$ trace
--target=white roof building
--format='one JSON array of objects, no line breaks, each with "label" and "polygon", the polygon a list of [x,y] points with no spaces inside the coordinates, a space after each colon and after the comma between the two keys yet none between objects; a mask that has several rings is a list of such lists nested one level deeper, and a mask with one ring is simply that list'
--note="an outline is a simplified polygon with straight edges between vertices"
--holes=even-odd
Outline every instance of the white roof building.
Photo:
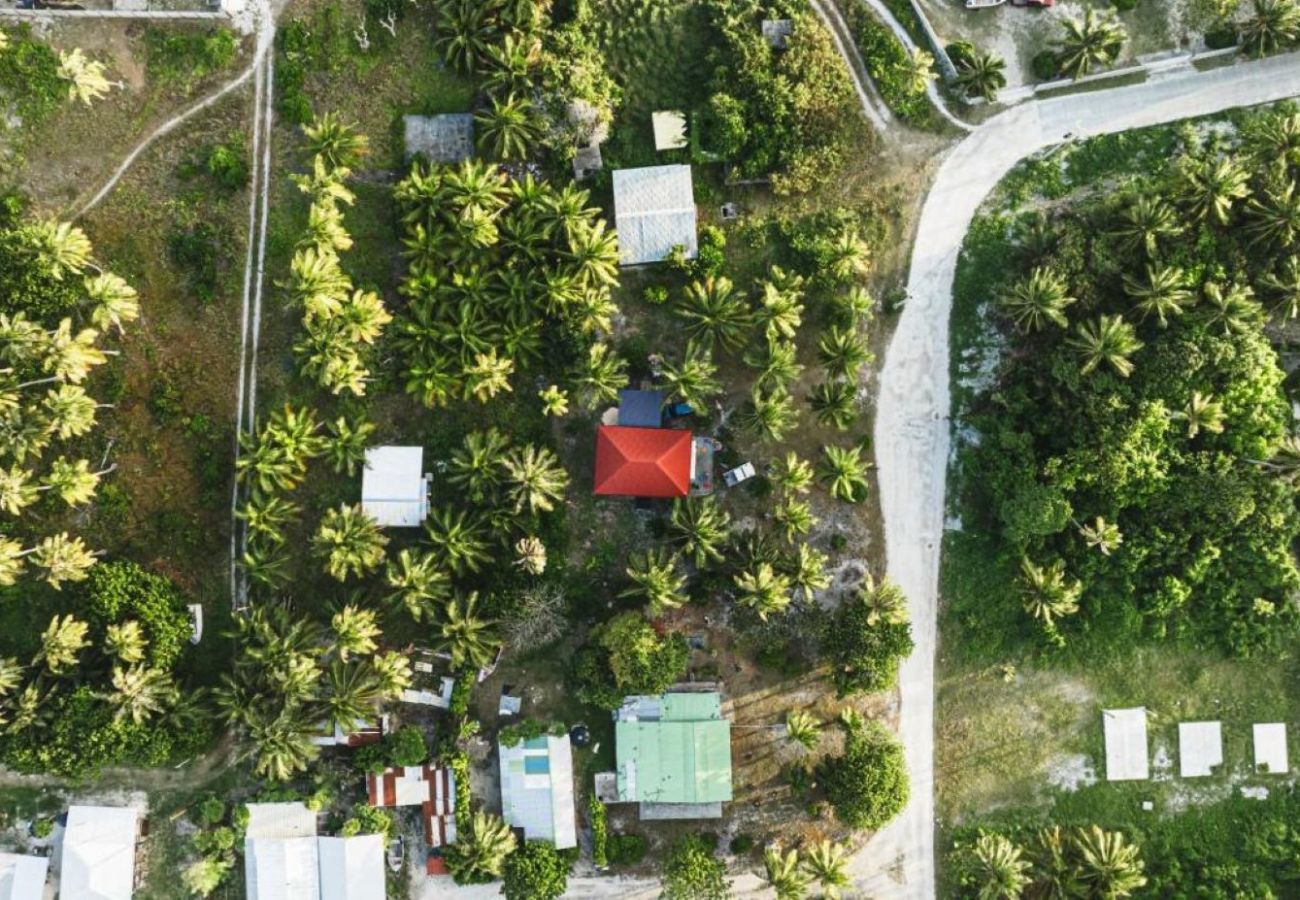
[{"label": "white roof building", "polygon": [[423,471],[423,448],[418,446],[384,446],[366,449],[362,479],[362,510],[382,527],[419,527],[429,512],[428,482]]},{"label": "white roof building", "polygon": [[1106,760],[1106,776],[1108,781],[1131,780],[1146,780],[1149,776],[1149,766],[1146,711],[1144,707],[1128,709],[1103,710],[1103,724]]},{"label": "white roof building", "polygon": [[684,148],[688,143],[686,131],[687,127],[687,121],[685,115],[678,111],[654,111],[652,115],[652,127],[656,151]]},{"label": "white roof building", "polygon": [[1221,723],[1217,721],[1207,722],[1186,722],[1178,724],[1180,775],[1185,778],[1194,777],[1203,777],[1212,775],[1215,767],[1223,764],[1223,753]]},{"label": "white roof building", "polygon": [[323,837],[318,839],[320,900],[386,900],[385,849],[381,835],[359,835],[351,838]]},{"label": "white roof building", "polygon": [[1286,723],[1255,723],[1253,727],[1253,740],[1255,765],[1258,772],[1269,774],[1286,774],[1289,770]]},{"label": "white roof building", "polygon": [[68,811],[60,862],[60,897],[64,900],[130,900],[134,886],[136,839],[140,810],[132,807],[71,806]]},{"label": "white roof building", "polygon": [[362,835],[350,838],[316,837],[316,815],[302,803],[248,804],[249,820],[245,842],[246,897],[250,900],[381,900],[385,897],[384,848],[382,836]]},{"label": "white roof building", "polygon": [[690,165],[665,165],[613,171],[613,186],[616,230],[618,235],[621,266],[634,265],[664,261],[676,245],[685,247],[687,258],[695,258],[698,251],[696,228],[696,209],[693,197],[692,171]]},{"label": "white roof building", "polygon": [[0,900],[43,900],[49,860],[44,857],[0,853]]},{"label": "white roof building", "polygon": [[577,846],[571,746],[567,735],[560,737],[545,735],[521,741],[513,747],[499,746],[503,818],[509,825],[523,829],[525,838],[551,841],[558,850]]}]

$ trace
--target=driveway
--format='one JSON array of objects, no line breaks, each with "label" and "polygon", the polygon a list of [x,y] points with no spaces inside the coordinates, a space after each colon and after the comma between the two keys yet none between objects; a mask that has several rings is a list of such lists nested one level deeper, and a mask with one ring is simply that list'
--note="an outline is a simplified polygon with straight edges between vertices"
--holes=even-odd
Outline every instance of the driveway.
[{"label": "driveway", "polygon": [[940,168],[923,208],[912,256],[907,302],[883,364],[875,439],[889,574],[909,596],[916,651],[901,667],[901,734],[911,775],[912,800],[902,815],[879,834],[853,859],[858,897],[918,900],[935,897],[934,700],[937,589],[949,446],[949,313],[958,251],[976,210],[1000,179],[1024,156],[1061,141],[1066,133],[1082,136],[1121,131],[1300,96],[1300,54],[1289,54],[1204,72],[1188,68],[1162,73],[1139,85],[1054,98],[1017,106],[993,118],[953,148]]}]

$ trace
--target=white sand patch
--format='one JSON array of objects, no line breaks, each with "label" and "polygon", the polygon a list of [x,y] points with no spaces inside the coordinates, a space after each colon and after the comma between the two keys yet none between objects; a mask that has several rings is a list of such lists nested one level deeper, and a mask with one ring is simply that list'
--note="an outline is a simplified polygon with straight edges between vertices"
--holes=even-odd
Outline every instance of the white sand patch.
[{"label": "white sand patch", "polygon": [[1086,754],[1070,754],[1054,758],[1047,763],[1047,774],[1046,779],[1049,784],[1069,792],[1073,792],[1079,789],[1096,783],[1098,779],[1095,768]]}]

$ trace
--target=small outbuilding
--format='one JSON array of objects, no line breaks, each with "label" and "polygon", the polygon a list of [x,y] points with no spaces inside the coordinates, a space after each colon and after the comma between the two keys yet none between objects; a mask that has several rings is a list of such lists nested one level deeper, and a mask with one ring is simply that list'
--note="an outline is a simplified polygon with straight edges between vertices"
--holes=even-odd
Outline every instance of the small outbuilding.
[{"label": "small outbuilding", "polygon": [[403,117],[405,155],[408,161],[420,155],[433,163],[458,163],[472,157],[474,153],[474,119],[472,113],[456,113],[429,116],[407,115]]},{"label": "small outbuilding", "polygon": [[773,49],[782,50],[787,49],[790,36],[793,32],[793,21],[789,19],[764,19],[761,23],[761,31],[764,38]]},{"label": "small outbuilding", "polygon": [[423,448],[418,446],[383,446],[366,449],[362,479],[362,510],[382,527],[419,527],[427,516],[429,509],[429,479],[423,471]]},{"label": "small outbuilding", "polygon": [[684,247],[688,258],[695,258],[699,250],[696,231],[697,217],[693,196],[692,171],[690,165],[666,165],[660,166],[615,170],[613,174],[615,221],[619,244],[620,264],[626,266],[665,261],[676,246]]},{"label": "small outbuilding", "polygon": [[663,422],[663,392],[648,390],[624,389],[619,391],[618,425],[626,427],[659,428]]},{"label": "small outbuilding", "polygon": [[45,857],[0,853],[0,900],[43,900],[45,893],[45,884],[48,872],[49,860]]},{"label": "small outbuilding", "polygon": [[1185,778],[1211,776],[1214,772],[1214,768],[1223,764],[1223,753],[1221,723],[1216,721],[1185,722],[1178,725],[1180,775]]},{"label": "small outbuilding", "polygon": [[60,896],[69,900],[130,900],[134,888],[136,845],[141,810],[130,807],[71,806],[68,811],[59,868]]},{"label": "small outbuilding", "polygon": [[1286,774],[1289,769],[1286,723],[1255,723],[1253,727],[1253,741],[1256,772],[1268,774]]},{"label": "small outbuilding", "polygon": [[685,114],[679,111],[654,111],[652,115],[652,127],[656,152],[683,148],[687,146],[687,122]]},{"label": "small outbuilding", "polygon": [[572,753],[569,737],[565,736],[544,735],[520,740],[515,746],[499,745],[499,757],[503,819],[512,827],[523,829],[525,840],[541,840],[553,843],[556,848],[562,850],[577,846],[576,818],[572,766]]},{"label": "small outbuilding", "polygon": [[1106,760],[1106,776],[1108,781],[1135,780],[1149,779],[1149,763],[1147,733],[1147,716],[1145,708],[1131,708],[1127,709],[1102,710]]}]

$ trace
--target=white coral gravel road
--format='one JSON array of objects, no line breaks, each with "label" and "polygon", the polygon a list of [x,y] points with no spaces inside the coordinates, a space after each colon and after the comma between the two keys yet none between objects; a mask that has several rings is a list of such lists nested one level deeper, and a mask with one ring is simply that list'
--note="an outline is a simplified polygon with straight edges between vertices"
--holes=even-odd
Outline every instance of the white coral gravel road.
[{"label": "white coral gravel road", "polygon": [[940,167],[923,207],[912,254],[906,304],[884,360],[875,433],[888,574],[908,594],[916,648],[902,666],[900,733],[911,777],[912,797],[903,814],[878,834],[854,857],[852,869],[858,897],[920,900],[935,897],[934,710],[937,594],[949,448],[949,317],[956,264],[962,242],[980,204],[1017,161],[1072,134],[1077,137],[1122,131],[1300,96],[1300,54],[1288,54],[1205,72],[1186,70],[1158,75],[1139,85],[1048,99],[1015,107],[989,120],[953,148]]}]

